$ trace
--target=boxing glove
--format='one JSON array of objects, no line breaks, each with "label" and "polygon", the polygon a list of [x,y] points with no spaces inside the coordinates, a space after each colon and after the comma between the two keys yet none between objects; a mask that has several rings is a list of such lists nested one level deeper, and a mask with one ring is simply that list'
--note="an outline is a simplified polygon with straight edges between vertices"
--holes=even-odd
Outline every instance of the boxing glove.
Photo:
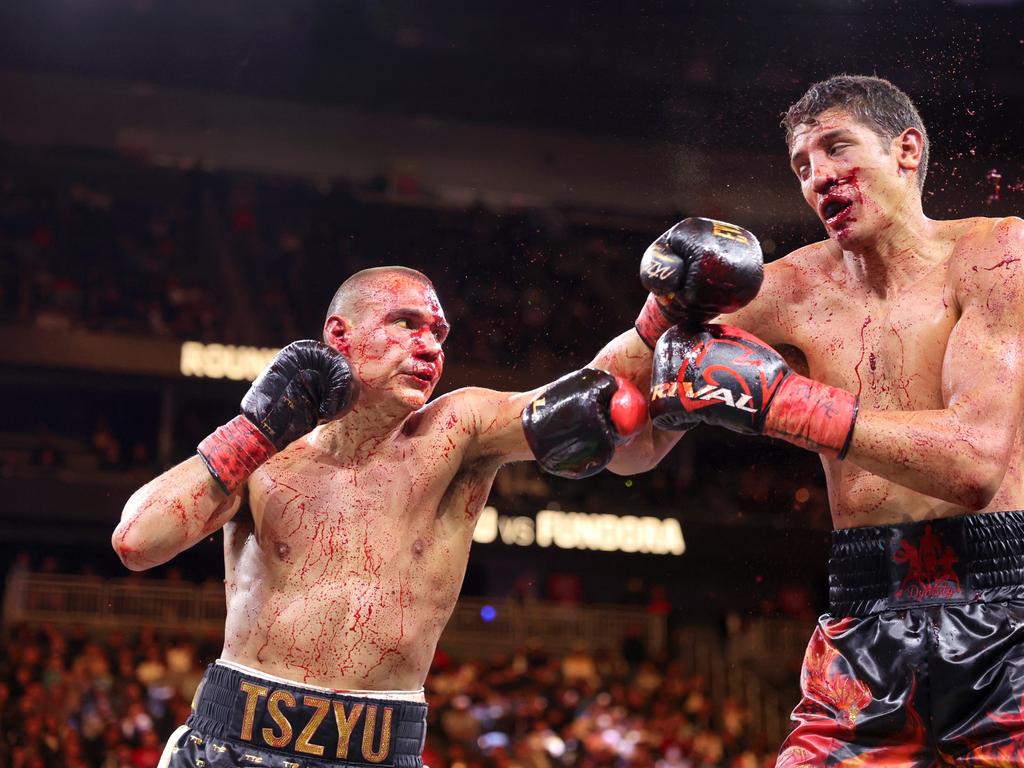
[{"label": "boxing glove", "polygon": [[197,450],[217,484],[228,494],[232,493],[265,461],[294,440],[312,430],[320,420],[329,420],[343,413],[355,401],[356,389],[350,366],[344,355],[318,341],[304,340],[294,342],[280,350],[260,376],[254,381],[241,402],[241,413],[202,441]]},{"label": "boxing glove", "polygon": [[851,442],[858,409],[858,398],[853,393],[815,381],[795,373],[777,351],[747,332],[730,326],[710,324],[693,331],[678,326],[664,333],[656,346],[649,406],[652,423],[661,429],[682,430],[699,423],[707,423],[745,434],[761,434],[779,438],[808,449],[843,459]]},{"label": "boxing glove", "polygon": [[650,293],[634,327],[648,346],[653,348],[661,334],[677,323],[700,324],[722,313],[735,311],[750,302],[756,295],[763,281],[763,258],[759,243],[752,233],[735,225],[707,218],[691,217],[675,225],[651,244],[643,255],[640,271],[641,282]]},{"label": "boxing glove", "polygon": [[557,380],[531,401],[521,413],[523,428],[529,447],[542,468],[549,473],[570,478],[588,477],[602,470],[613,458],[616,446],[625,443],[641,429],[647,417],[643,396],[629,381],[600,370],[587,368],[571,373]]}]

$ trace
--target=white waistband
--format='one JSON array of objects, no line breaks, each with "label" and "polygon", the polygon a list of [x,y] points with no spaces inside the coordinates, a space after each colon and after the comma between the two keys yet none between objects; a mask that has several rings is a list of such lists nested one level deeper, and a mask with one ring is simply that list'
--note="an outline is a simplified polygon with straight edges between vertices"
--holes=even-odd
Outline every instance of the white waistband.
[{"label": "white waistband", "polygon": [[238,663],[221,659],[217,659],[215,663],[219,666],[227,667],[244,674],[291,686],[299,687],[330,694],[342,694],[355,697],[423,703],[426,701],[423,688],[412,690],[365,690],[337,689],[311,685],[271,675],[260,670],[254,669]]}]

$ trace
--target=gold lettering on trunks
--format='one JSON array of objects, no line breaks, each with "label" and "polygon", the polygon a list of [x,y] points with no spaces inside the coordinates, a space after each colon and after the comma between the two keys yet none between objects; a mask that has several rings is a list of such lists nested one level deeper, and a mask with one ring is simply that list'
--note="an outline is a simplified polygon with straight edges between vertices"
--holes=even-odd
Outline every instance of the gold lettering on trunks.
[{"label": "gold lettering on trunks", "polygon": [[269,689],[270,688],[243,681],[240,686],[240,690],[246,693],[247,697],[246,701],[242,726],[240,736],[244,740],[251,741],[253,729],[255,711],[258,699],[269,694]]},{"label": "gold lettering on trunks", "polygon": [[320,756],[324,754],[324,747],[309,741],[325,717],[330,707],[330,700],[320,697],[307,695],[302,699],[305,707],[315,707],[316,711],[310,720],[302,730],[295,744],[295,750],[302,753]]},{"label": "gold lettering on trunks", "polygon": [[368,705],[366,715],[362,743],[362,751],[364,759],[371,763],[378,763],[383,761],[387,755],[390,747],[393,707],[383,707],[383,719],[378,750],[374,751],[372,747],[373,735],[376,725],[377,705]]},{"label": "gold lettering on trunks", "polygon": [[284,690],[274,690],[269,697],[267,705],[267,710],[271,718],[280,730],[280,734],[276,736],[271,728],[263,728],[261,733],[264,741],[267,745],[277,748],[283,748],[290,742],[293,735],[292,725],[280,708],[282,701],[288,708],[295,708],[297,704],[295,697],[291,692]]},{"label": "gold lettering on trunks", "polygon": [[713,230],[712,234],[716,236],[734,240],[746,244],[750,243],[743,229],[732,224],[718,221],[713,221]]},{"label": "gold lettering on trunks", "polygon": [[334,701],[333,706],[338,732],[338,744],[336,754],[337,759],[346,760],[348,757],[349,741],[355,725],[363,711],[365,705],[361,703],[354,703],[350,712],[346,715],[343,701]]}]

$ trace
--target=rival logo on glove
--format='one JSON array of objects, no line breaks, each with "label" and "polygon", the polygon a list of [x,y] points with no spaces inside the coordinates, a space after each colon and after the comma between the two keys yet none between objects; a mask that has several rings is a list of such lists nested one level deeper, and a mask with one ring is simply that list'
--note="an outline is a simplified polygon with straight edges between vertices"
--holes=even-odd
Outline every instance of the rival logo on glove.
[{"label": "rival logo on glove", "polygon": [[[691,400],[712,401],[719,401],[729,407],[755,414],[757,409],[747,406],[754,398],[748,394],[743,394],[736,400],[731,391],[723,387],[717,387],[713,384],[708,384],[695,392],[690,382],[684,381],[682,385],[684,397]],[[656,384],[652,389],[651,396],[652,401],[664,398],[678,396],[679,386],[676,381]]]},{"label": "rival logo on glove", "polygon": [[[775,366],[783,361],[773,350],[774,359],[759,359],[749,340],[744,337],[745,332],[730,328],[734,338],[727,339],[710,336],[692,348],[687,354],[688,362],[680,368],[677,379],[681,405],[689,412],[719,403],[758,416],[771,400],[785,373]],[[694,378],[704,380],[696,382],[699,389],[694,389]],[[723,376],[728,380],[723,387],[721,380]]]}]

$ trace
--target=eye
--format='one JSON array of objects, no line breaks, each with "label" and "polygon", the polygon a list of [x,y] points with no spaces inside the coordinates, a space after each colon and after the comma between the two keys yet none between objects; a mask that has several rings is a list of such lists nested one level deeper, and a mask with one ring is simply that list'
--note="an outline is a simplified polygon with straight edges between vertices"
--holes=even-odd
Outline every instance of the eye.
[{"label": "eye", "polygon": [[409,320],[405,318],[398,318],[394,324],[399,327],[405,329],[411,329],[411,324]]},{"label": "eye", "polygon": [[800,166],[796,170],[796,174],[801,180],[805,180],[809,174],[809,166],[805,164]]},{"label": "eye", "polygon": [[829,149],[829,154],[834,156],[840,152],[849,145],[845,143],[838,143],[832,145]]}]

